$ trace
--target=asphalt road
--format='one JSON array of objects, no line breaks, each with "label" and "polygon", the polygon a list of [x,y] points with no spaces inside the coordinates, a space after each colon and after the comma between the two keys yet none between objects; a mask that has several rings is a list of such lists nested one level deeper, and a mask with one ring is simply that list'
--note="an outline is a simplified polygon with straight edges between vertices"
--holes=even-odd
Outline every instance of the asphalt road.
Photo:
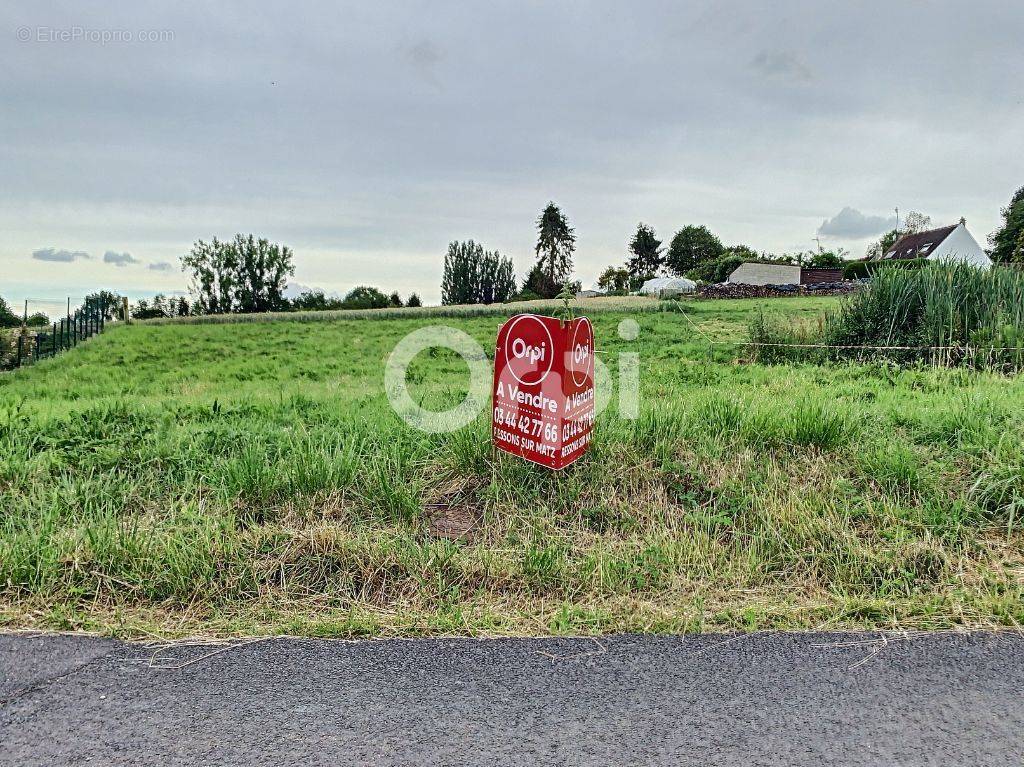
[{"label": "asphalt road", "polygon": [[743,636],[641,637],[529,640],[436,640],[345,642],[281,639],[217,646],[174,646],[167,649],[73,636],[0,635],[0,765],[436,765],[631,764],[770,765],[1024,765],[1024,639],[1015,634],[933,635],[882,639],[876,634],[757,634]]}]

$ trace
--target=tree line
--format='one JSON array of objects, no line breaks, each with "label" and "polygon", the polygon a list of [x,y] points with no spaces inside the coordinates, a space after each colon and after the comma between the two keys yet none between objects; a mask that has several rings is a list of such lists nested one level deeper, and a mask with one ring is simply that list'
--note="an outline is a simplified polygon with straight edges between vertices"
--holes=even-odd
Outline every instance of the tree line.
[{"label": "tree line", "polygon": [[598,278],[598,286],[608,293],[623,293],[637,291],[647,280],[663,275],[687,278],[704,282],[722,282],[742,263],[751,261],[764,263],[793,264],[822,268],[843,266],[846,254],[843,249],[779,255],[759,253],[749,246],[741,244],[726,246],[719,237],[704,225],[686,225],[674,234],[666,249],[652,226],[641,222],[627,245],[627,255],[624,265],[609,265]]},{"label": "tree line", "polygon": [[[608,266],[599,278],[598,285],[602,290],[614,293],[635,291],[647,280],[663,274],[683,277],[706,282],[722,282],[742,263],[751,261],[822,268],[839,268],[847,264],[848,253],[842,249],[812,251],[779,255],[760,253],[745,245],[725,246],[719,238],[705,226],[689,225],[677,231],[666,249],[650,225],[640,223],[627,246],[628,256],[623,266]],[[989,238],[989,254],[995,263],[1024,263],[1024,187],[1020,187],[1001,211],[1002,224]],[[886,232],[867,249],[866,258],[877,258],[890,250],[900,236],[926,231],[933,224],[930,217],[912,210],[899,227]]]},{"label": "tree line", "polygon": [[512,260],[496,251],[489,251],[473,240],[450,242],[444,261],[441,288],[442,304],[487,304],[514,301],[555,298],[567,287],[574,292],[579,292],[580,283],[570,281],[576,244],[575,233],[566,216],[555,202],[549,202],[537,219],[537,240],[535,248],[535,262],[520,286],[517,281]]},{"label": "tree line", "polygon": [[0,295],[0,328],[19,328],[24,324],[29,327],[44,327],[50,325],[50,318],[44,313],[38,311],[27,316],[16,314],[6,300]]},{"label": "tree line", "polygon": [[[288,277],[295,275],[292,249],[251,235],[237,235],[231,240],[198,240],[182,259],[183,269],[190,274],[192,299],[159,295],[132,305],[133,318],[187,316],[201,314],[379,308],[423,305],[415,292],[404,301],[396,291],[388,295],[374,286],[356,286],[343,298],[327,296],[320,290],[309,290],[290,300],[284,295]],[[536,220],[535,262],[520,284],[517,280],[512,259],[475,241],[452,241],[444,258],[441,292],[443,304],[483,304],[558,297],[565,288],[578,293],[581,283],[571,280],[577,237],[564,212],[550,201]],[[598,279],[598,287],[609,293],[634,292],[647,280],[660,275],[682,276],[705,282],[723,282],[740,263],[751,261],[819,267],[842,267],[849,254],[842,249],[779,255],[760,253],[744,244],[726,246],[717,235],[704,225],[685,225],[674,234],[666,247],[652,226],[641,222],[627,243],[624,264],[607,266]],[[989,254],[996,263],[1024,263],[1024,187],[1019,188],[1001,213],[1002,225],[989,236]],[[867,250],[868,257],[886,253],[901,235],[926,230],[932,223],[930,217],[911,211],[900,228],[887,232]],[[21,326],[22,321],[0,297],[0,328]],[[104,292],[109,314],[121,306],[120,296]],[[49,325],[47,316],[37,312],[30,317],[28,325]]]},{"label": "tree line", "polygon": [[378,288],[364,285],[355,287],[343,298],[328,296],[321,290],[308,290],[291,299],[286,297],[287,279],[295,273],[293,253],[290,248],[253,235],[239,235],[226,242],[213,237],[212,241],[197,240],[189,253],[182,257],[182,267],[190,276],[191,301],[183,297],[170,297],[160,294],[151,299],[141,299],[131,307],[132,318],[143,319],[214,314],[276,312],[345,309],[366,309],[423,305],[418,295],[413,292],[404,301],[397,291],[387,295]]}]

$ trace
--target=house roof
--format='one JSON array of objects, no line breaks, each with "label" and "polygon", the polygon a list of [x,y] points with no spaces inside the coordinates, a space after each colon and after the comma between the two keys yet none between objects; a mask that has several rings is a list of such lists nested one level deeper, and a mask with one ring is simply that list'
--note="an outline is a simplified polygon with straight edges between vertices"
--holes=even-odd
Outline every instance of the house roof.
[{"label": "house roof", "polygon": [[927,256],[957,228],[958,224],[903,236],[883,255],[881,259],[912,259]]}]

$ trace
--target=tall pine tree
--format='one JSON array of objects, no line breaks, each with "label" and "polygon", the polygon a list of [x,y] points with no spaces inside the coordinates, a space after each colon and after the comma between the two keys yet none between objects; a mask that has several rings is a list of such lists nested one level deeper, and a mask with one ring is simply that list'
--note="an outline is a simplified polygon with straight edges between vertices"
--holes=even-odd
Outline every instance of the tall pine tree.
[{"label": "tall pine tree", "polygon": [[663,261],[662,255],[664,251],[661,240],[657,239],[654,229],[644,223],[640,223],[629,245],[630,258],[627,263],[627,268],[631,276],[638,278],[649,278],[655,276],[661,268]]},{"label": "tall pine tree", "polygon": [[539,265],[550,283],[563,284],[572,273],[575,244],[574,230],[569,225],[565,216],[554,202],[549,202],[538,219],[538,241],[535,249]]}]

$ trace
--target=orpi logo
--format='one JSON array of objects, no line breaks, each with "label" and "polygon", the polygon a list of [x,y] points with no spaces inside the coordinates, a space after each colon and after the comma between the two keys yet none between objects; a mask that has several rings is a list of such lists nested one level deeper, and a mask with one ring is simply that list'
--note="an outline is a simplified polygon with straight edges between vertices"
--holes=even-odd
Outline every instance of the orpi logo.
[{"label": "orpi logo", "polygon": [[504,348],[507,370],[517,382],[525,386],[532,386],[542,383],[552,369],[554,354],[552,336],[545,324],[538,317],[531,315],[523,315],[511,321],[505,339]]},{"label": "orpi logo", "polygon": [[544,360],[547,347],[543,342],[539,348],[529,345],[521,338],[516,338],[512,344],[512,348],[514,357],[519,359],[528,358],[530,362],[535,364],[540,361]]},{"label": "orpi logo", "polygon": [[581,317],[574,329],[570,345],[568,367],[574,383],[577,387],[588,385],[592,385],[594,362],[592,346],[593,342],[593,330],[589,320]]}]

